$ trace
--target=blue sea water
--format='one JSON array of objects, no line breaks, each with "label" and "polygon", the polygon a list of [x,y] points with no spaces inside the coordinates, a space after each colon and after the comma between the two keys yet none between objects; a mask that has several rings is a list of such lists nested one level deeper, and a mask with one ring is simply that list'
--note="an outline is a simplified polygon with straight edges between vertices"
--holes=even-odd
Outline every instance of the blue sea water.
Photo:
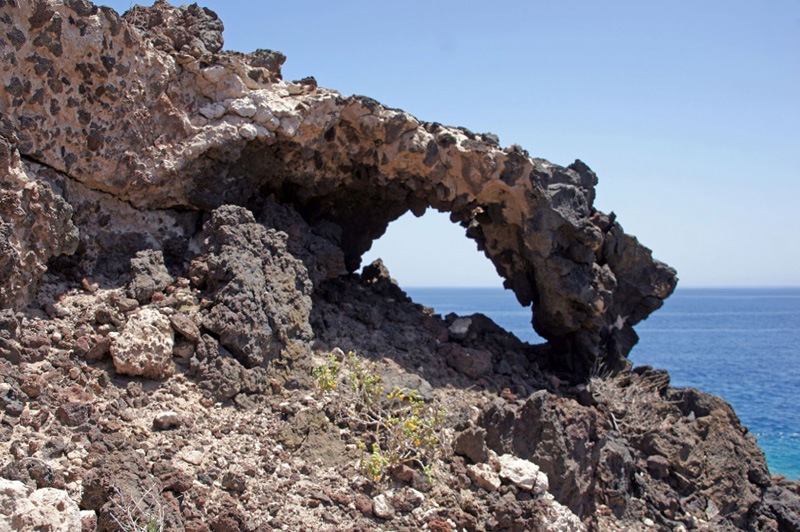
[{"label": "blue sea water", "polygon": [[[641,339],[629,357],[637,365],[650,365],[670,371],[673,387],[693,387],[721,396],[731,403],[743,423],[757,438],[766,455],[771,472],[795,479],[800,478],[800,288],[750,289],[679,289],[659,309],[635,328]],[[408,288],[407,293],[417,302],[433,308],[443,316],[451,312],[463,315],[481,312],[523,340],[533,343],[544,341],[532,330],[530,309],[520,306],[511,292],[496,288]]]}]

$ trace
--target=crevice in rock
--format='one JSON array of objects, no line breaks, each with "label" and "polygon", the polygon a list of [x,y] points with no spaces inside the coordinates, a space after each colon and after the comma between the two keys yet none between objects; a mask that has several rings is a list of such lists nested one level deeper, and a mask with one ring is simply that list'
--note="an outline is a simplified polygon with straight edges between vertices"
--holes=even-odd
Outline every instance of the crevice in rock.
[{"label": "crevice in rock", "polygon": [[[119,197],[109,191],[88,185],[70,174],[49,164],[45,160],[33,156],[29,154],[20,153],[20,159],[28,164],[34,164],[45,168],[55,173],[60,177],[71,181],[96,193],[106,195],[110,198],[124,203],[133,209],[142,212],[148,212],[152,210],[139,208],[134,202]],[[187,211],[191,209],[184,209],[173,208],[176,212]],[[69,201],[68,197],[64,198]]]}]

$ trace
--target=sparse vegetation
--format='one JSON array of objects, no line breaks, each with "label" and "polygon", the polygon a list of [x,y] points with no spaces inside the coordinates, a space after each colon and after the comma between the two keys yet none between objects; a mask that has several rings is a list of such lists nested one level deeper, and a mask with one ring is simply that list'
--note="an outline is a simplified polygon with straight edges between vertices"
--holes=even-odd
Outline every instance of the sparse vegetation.
[{"label": "sparse vegetation", "polygon": [[[592,377],[590,384],[593,395],[607,413],[612,428],[629,435],[642,435],[649,432],[666,430],[677,421],[679,414],[660,395],[660,390],[665,388],[668,384],[664,374],[654,373],[642,377],[626,375],[614,376],[598,376]],[[654,405],[660,405],[659,412],[654,412]]]},{"label": "sparse vegetation", "polygon": [[114,510],[111,515],[122,532],[163,532],[165,519],[164,510],[158,497],[159,489],[154,485],[137,498],[127,495],[117,488],[115,488],[118,497],[112,499]]},{"label": "sparse vegetation", "polygon": [[329,400],[329,409],[339,423],[345,423],[359,434],[357,444],[364,454],[361,463],[364,474],[376,481],[384,479],[388,470],[404,464],[416,466],[430,476],[431,468],[443,447],[440,434],[446,412],[433,402],[424,401],[417,390],[394,389],[386,393],[380,377],[374,373],[375,366],[350,351],[347,355],[336,349],[328,360],[313,370],[318,392]]},{"label": "sparse vegetation", "polygon": [[337,387],[340,367],[340,363],[335,354],[332,354],[327,361],[313,370],[313,374],[318,392],[323,393],[331,391]]}]

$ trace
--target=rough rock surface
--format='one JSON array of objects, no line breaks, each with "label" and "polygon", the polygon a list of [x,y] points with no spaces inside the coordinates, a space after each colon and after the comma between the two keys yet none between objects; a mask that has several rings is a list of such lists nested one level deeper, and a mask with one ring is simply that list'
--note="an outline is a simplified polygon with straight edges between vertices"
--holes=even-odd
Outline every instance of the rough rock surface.
[{"label": "rough rock surface", "polygon": [[0,530],[5,530],[17,532],[34,532],[45,530],[52,532],[73,532],[81,529],[81,522],[80,511],[77,503],[71,499],[69,493],[63,490],[51,488],[46,488],[31,490],[19,481],[10,481],[0,478]]},{"label": "rough rock surface", "polygon": [[[769,474],[762,452],[725,402],[702,392],[670,388],[668,375],[645,367],[627,371],[625,356],[636,340],[632,327],[660,305],[676,285],[675,272],[657,261],[613,219],[593,209],[595,175],[579,160],[567,169],[530,156],[518,147],[501,148],[495,136],[420,121],[363,97],[346,98],[307,79],[289,83],[281,79],[282,53],[262,49],[247,55],[222,50],[222,24],[214,13],[197,5],[136,7],[123,16],[84,0],[0,1],[0,330],[0,528],[6,529],[13,508],[70,514],[49,519],[110,532],[131,507],[141,520],[155,519],[168,531],[377,530],[490,531],[795,530],[800,519],[800,485]],[[355,274],[361,255],[397,216],[428,208],[448,211],[485,253],[523,304],[533,303],[533,326],[549,343],[535,347],[522,342],[482,315],[443,317],[409,299],[379,260]],[[432,444],[431,454],[372,475],[367,464],[380,466],[382,458],[365,450],[377,439],[374,421],[339,418],[342,398],[320,388],[318,369],[344,360],[347,351],[357,351],[385,389],[417,390],[423,406],[442,409],[434,440],[403,442],[406,450]],[[591,368],[606,370],[608,377],[587,379]]]},{"label": "rough rock surface", "polygon": [[[0,106],[10,125],[5,145],[20,150],[19,171],[29,171],[35,161],[90,190],[105,192],[139,210],[160,211],[175,221],[187,210],[208,210],[229,202],[257,209],[270,194],[299,211],[311,225],[335,224],[335,244],[342,250],[347,270],[356,270],[362,254],[393,220],[410,210],[419,215],[428,207],[448,212],[474,238],[523,305],[533,304],[533,326],[549,342],[552,362],[578,374],[587,374],[598,356],[610,369],[620,369],[636,338],[632,327],[660,305],[676,286],[675,271],[657,261],[613,219],[593,209],[595,174],[579,160],[565,169],[529,155],[517,146],[502,149],[494,136],[420,121],[409,115],[360,96],[347,98],[311,83],[284,82],[279,78],[282,56],[264,50],[248,55],[220,51],[222,25],[213,13],[196,6],[174,8],[162,1],[149,8],[137,7],[122,19],[113,11],[83,2],[6,4],[6,32],[14,37],[0,42],[5,59],[0,77],[4,90]],[[167,231],[150,226],[146,238],[163,248]],[[51,250],[50,255],[73,251],[70,246]],[[98,253],[86,239],[88,255]],[[133,241],[128,247],[147,248]],[[97,231],[93,224],[80,230]]]},{"label": "rough rock surface", "polygon": [[131,259],[131,280],[129,288],[129,295],[142,303],[147,303],[155,293],[161,291],[171,284],[173,280],[169,274],[164,264],[162,251],[144,250],[137,252],[135,257]]},{"label": "rough rock surface", "polygon": [[24,165],[16,148],[19,141],[13,125],[4,112],[0,119],[0,280],[0,304],[18,308],[29,302],[37,287],[38,281],[46,270],[47,262],[54,256],[74,253],[78,246],[78,231],[72,220],[73,208],[51,184],[51,180],[55,173],[38,165]]},{"label": "rough rock surface", "polygon": [[124,328],[118,337],[114,339],[110,349],[112,358],[117,372],[128,375],[141,376],[152,379],[158,379],[170,376],[174,370],[172,359],[174,340],[173,330],[167,317],[155,309],[147,308],[142,308],[131,315],[127,321]]},{"label": "rough rock surface", "polygon": [[[676,390],[669,387],[663,373],[637,367],[637,372],[607,381],[594,379],[594,391],[601,401],[597,408],[585,408],[574,401],[556,397],[544,391],[534,393],[520,406],[496,400],[482,413],[480,424],[487,429],[487,445],[498,452],[509,452],[532,461],[541,467],[550,480],[550,493],[580,516],[601,514],[608,509],[621,518],[641,503],[659,509],[658,520],[666,527],[684,526],[692,529],[700,519],[739,529],[757,528],[757,519],[770,479],[766,464],[753,436],[741,427],[730,406],[719,398],[693,390]],[[713,516],[707,515],[707,508],[714,508]]]},{"label": "rough rock surface", "polygon": [[[380,482],[365,479],[358,445],[369,434],[357,426],[339,425],[330,413],[338,400],[308,388],[308,365],[290,364],[284,377],[261,366],[246,368],[202,326],[209,292],[179,278],[164,290],[164,298],[122,313],[125,288],[72,289],[53,306],[53,316],[21,313],[5,323],[21,361],[0,360],[0,438],[0,477],[24,483],[27,494],[38,488],[65,490],[90,522],[93,516],[100,530],[113,530],[114,512],[136,500],[145,500],[146,512],[162,513],[167,530],[259,530],[323,530],[467,530],[471,531],[706,530],[792,530],[800,486],[768,477],[764,456],[724,402],[693,390],[673,390],[662,372],[640,368],[612,379],[594,379],[589,385],[592,405],[579,403],[585,387],[571,385],[537,366],[537,352],[479,315],[471,316],[469,331],[458,346],[484,345],[494,360],[504,353],[513,363],[513,372],[496,367],[476,381],[451,367],[439,354],[440,343],[455,343],[447,334],[448,320],[409,300],[381,267],[364,279],[358,275],[324,281],[312,295],[313,365],[343,352],[325,346],[341,343],[373,361],[372,372],[402,384],[428,383],[431,401],[448,411],[430,481],[418,468],[406,466]],[[146,310],[172,317],[182,314],[202,331],[198,340],[182,339],[191,347],[190,359],[175,358],[175,374],[156,383],[118,373],[111,359],[88,360],[79,354]],[[549,478],[549,488],[540,494],[538,476],[532,492],[523,477],[502,472],[504,461],[537,465]]]},{"label": "rough rock surface", "polygon": [[215,303],[202,324],[218,336],[221,344],[237,357],[246,367],[258,366],[282,353],[286,359],[296,359],[307,353],[306,343],[312,336],[309,320],[311,283],[304,264],[287,252],[287,234],[258,224],[251,213],[242,207],[226,206],[215,210],[204,228],[204,244],[207,254],[195,260],[193,268],[204,272],[204,276],[196,276],[195,281],[208,287]]},{"label": "rough rock surface", "polygon": [[540,471],[539,467],[534,463],[509,454],[504,454],[497,457],[500,467],[499,476],[522,489],[532,491],[538,495],[540,495],[547,491],[549,486],[548,480],[546,475]]}]

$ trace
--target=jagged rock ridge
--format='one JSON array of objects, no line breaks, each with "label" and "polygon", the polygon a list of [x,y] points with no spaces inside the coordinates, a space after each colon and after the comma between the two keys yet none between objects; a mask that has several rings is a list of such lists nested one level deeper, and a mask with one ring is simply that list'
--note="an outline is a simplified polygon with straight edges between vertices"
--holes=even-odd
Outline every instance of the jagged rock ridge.
[{"label": "jagged rock ridge", "polygon": [[[533,304],[533,327],[549,342],[551,362],[584,377],[597,362],[617,371],[637,339],[632,327],[660,305],[676,286],[675,271],[658,261],[613,219],[593,208],[596,175],[580,160],[565,168],[531,157],[519,147],[501,148],[494,136],[417,120],[410,115],[361,96],[347,97],[317,86],[313,80],[281,81],[282,53],[261,50],[247,55],[222,51],[222,25],[214,13],[195,6],[176,8],[159,1],[154,8],[136,7],[121,19],[114,11],[81,1],[65,2],[7,3],[7,38],[2,41],[4,61],[0,107],[8,121],[3,133],[4,151],[18,147],[21,161],[2,160],[6,169],[42,183],[41,172],[55,172],[64,197],[82,197],[103,192],[122,202],[119,209],[160,213],[160,220],[127,227],[134,240],[108,242],[105,226],[122,222],[128,215],[106,210],[100,220],[73,218],[82,233],[81,259],[129,256],[143,248],[163,249],[176,262],[188,256],[185,245],[194,230],[192,214],[228,203],[242,205],[257,211],[269,195],[299,211],[311,225],[332,224],[337,228],[327,234],[342,251],[347,271],[355,271],[363,254],[395,218],[410,210],[419,215],[428,207],[449,212],[453,221],[463,225],[523,305]],[[20,305],[30,300],[30,290],[10,290],[4,282],[3,304]],[[82,264],[83,270],[97,276],[108,272],[108,264]],[[6,251],[5,269],[16,268],[24,259]],[[46,222],[58,231],[68,230],[69,216]],[[38,260],[73,251],[70,246],[46,250]]]}]

